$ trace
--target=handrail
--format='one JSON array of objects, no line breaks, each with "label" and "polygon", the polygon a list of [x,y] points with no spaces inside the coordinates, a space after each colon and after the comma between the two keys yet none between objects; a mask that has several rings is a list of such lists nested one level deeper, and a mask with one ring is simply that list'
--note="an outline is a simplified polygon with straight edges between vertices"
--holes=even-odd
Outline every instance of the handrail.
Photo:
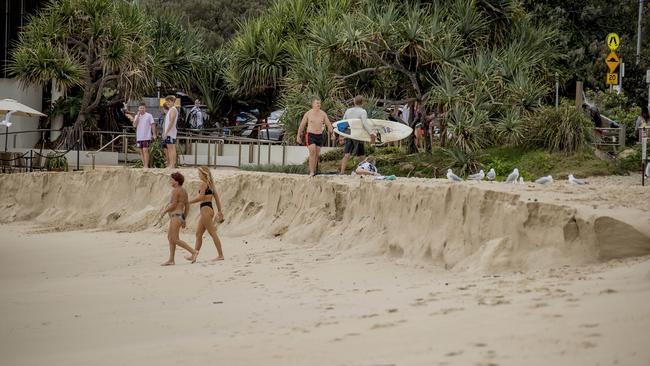
[{"label": "handrail", "polygon": [[114,139],[107,143],[99,149],[96,151],[87,152],[86,155],[87,156],[96,154],[100,152],[120,138],[127,136],[128,138],[128,135],[126,134],[121,134],[117,136]]}]

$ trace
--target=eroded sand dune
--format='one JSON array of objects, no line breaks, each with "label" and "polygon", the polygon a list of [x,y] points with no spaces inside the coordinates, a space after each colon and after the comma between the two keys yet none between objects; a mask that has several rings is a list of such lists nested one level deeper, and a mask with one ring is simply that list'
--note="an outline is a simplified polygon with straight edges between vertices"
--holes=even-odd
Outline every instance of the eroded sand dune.
[{"label": "eroded sand dune", "polygon": [[[353,255],[387,255],[425,262],[452,270],[486,272],[527,270],[567,264],[578,264],[650,254],[650,214],[643,206],[644,198],[630,195],[630,188],[607,185],[569,188],[558,182],[555,188],[498,184],[454,184],[433,180],[400,180],[390,183],[349,177],[311,178],[301,176],[242,173],[215,171],[227,216],[224,231],[228,236],[275,237],[292,242],[318,246]],[[145,172],[138,170],[114,169],[88,172],[15,174],[0,176],[0,222],[31,220],[40,224],[64,229],[87,228],[128,231],[140,231],[154,226],[160,208],[168,198],[168,177],[162,172]],[[183,170],[187,177],[186,187],[191,195],[199,189],[195,170]],[[193,206],[187,226],[193,230],[197,211]],[[624,192],[609,199],[618,190]]]}]

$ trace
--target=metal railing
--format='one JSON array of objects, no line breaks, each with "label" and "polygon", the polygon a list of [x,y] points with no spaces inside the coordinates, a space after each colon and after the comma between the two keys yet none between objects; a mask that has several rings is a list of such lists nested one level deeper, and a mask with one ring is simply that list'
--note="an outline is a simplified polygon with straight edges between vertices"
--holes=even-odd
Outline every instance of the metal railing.
[{"label": "metal railing", "polygon": [[621,125],[620,127],[604,128],[599,127],[594,129],[598,138],[594,145],[598,146],[604,146],[625,147],[626,131],[625,126]]},{"label": "metal railing", "polygon": [[[193,155],[193,163],[183,162],[184,166],[193,166],[204,165],[199,163],[199,148],[198,144],[207,144],[206,152],[207,162],[206,166],[222,167],[234,165],[219,164],[219,156],[223,156],[224,145],[228,143],[238,145],[237,164],[233,167],[241,167],[242,163],[242,149],[248,146],[249,164],[256,163],[261,165],[262,159],[261,154],[262,146],[267,146],[266,159],[267,163],[271,165],[272,146],[282,146],[282,165],[286,165],[287,144],[283,141],[264,140],[241,137],[230,137],[226,138],[205,136],[206,135],[177,135],[177,145],[183,146],[184,150],[184,155]],[[92,161],[92,169],[95,169],[95,156],[109,147],[111,152],[115,152],[116,149],[115,144],[121,140],[122,153],[124,157],[124,165],[128,167],[129,161],[128,157],[129,151],[129,140],[136,140],[136,133],[127,133],[124,129],[122,133],[111,131],[92,131],[84,132],[84,134],[99,134],[101,142],[103,142],[103,134],[109,134],[112,138],[110,141],[103,145],[96,151],[89,152],[85,155],[91,157]],[[254,159],[255,153],[255,146],[257,146],[257,159]]]}]

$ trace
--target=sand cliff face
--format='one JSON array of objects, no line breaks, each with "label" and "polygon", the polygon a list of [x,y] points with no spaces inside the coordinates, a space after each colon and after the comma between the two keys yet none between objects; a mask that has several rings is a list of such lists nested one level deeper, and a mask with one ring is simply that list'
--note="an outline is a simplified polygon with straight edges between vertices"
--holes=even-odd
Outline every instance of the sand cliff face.
[{"label": "sand cliff face", "polygon": [[[309,178],[301,176],[261,174],[215,172],[226,215],[223,231],[228,236],[275,237],[296,244],[325,246],[333,251],[353,255],[386,255],[420,261],[453,270],[487,272],[525,270],[565,264],[583,263],[650,254],[650,236],[643,223],[650,222],[649,212],[630,208],[621,213],[616,207],[597,209],[569,201],[561,203],[532,199],[527,192],[509,191],[486,184],[451,184],[440,181],[413,181],[379,182],[349,178]],[[137,231],[151,228],[156,221],[157,213],[169,198],[168,177],[160,172],[118,169],[73,173],[42,173],[0,175],[0,222],[31,220],[40,224],[62,228],[97,228],[111,230]],[[196,171],[188,170],[186,188],[192,197],[198,190]],[[195,226],[197,207],[193,205],[188,222],[187,236]]]}]

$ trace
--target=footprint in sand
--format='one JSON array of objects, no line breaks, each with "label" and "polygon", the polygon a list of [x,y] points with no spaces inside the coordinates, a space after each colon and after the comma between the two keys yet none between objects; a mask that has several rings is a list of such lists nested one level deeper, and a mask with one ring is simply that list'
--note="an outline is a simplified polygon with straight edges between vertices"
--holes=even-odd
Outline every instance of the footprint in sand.
[{"label": "footprint in sand", "polygon": [[461,350],[459,351],[455,351],[449,352],[446,354],[444,355],[447,357],[451,357],[458,356],[463,354],[463,351]]},{"label": "footprint in sand", "polygon": [[510,304],[510,301],[504,299],[498,298],[479,298],[478,303],[480,305],[494,306],[501,305],[505,305]]},{"label": "footprint in sand", "polygon": [[592,342],[586,341],[584,341],[580,343],[580,346],[583,348],[589,349],[590,348],[594,348],[598,345]]},{"label": "footprint in sand", "polygon": [[597,323],[589,323],[591,324],[587,323],[589,324],[581,324],[580,327],[585,328],[595,328],[599,326],[599,324]]},{"label": "footprint in sand", "polygon": [[464,310],[464,308],[460,307],[458,308],[445,308],[440,310],[440,311],[428,314],[430,315],[428,316],[442,315],[446,315],[453,312],[456,312]]}]

